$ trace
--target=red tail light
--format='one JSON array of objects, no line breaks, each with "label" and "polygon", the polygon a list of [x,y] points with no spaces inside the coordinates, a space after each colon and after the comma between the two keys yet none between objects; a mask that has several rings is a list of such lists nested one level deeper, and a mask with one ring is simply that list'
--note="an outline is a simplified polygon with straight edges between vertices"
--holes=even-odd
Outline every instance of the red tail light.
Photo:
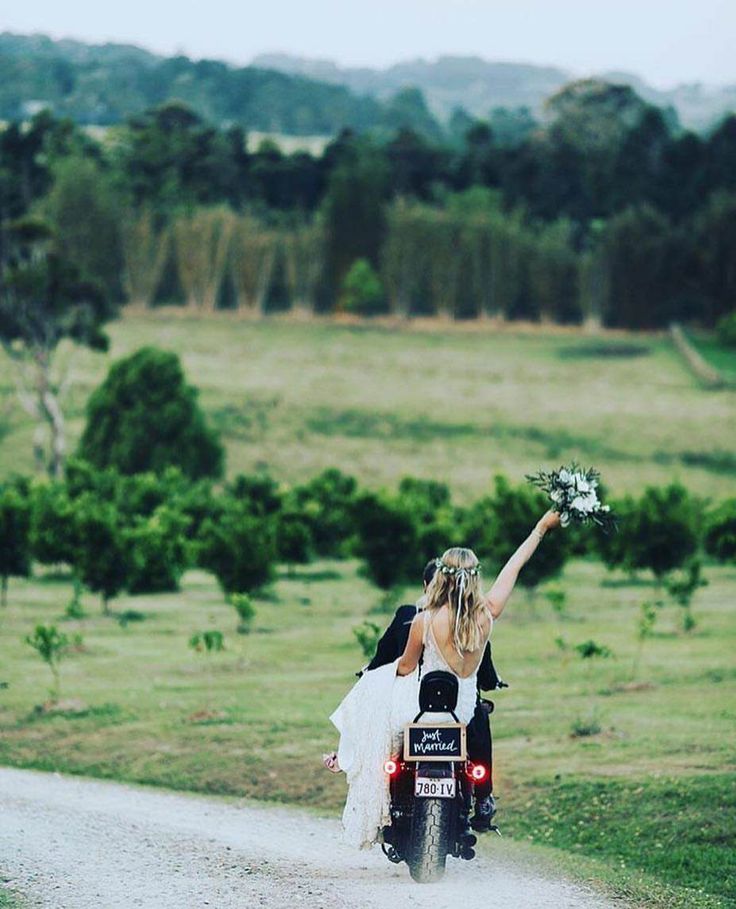
[{"label": "red tail light", "polygon": [[488,770],[484,765],[476,764],[471,767],[469,775],[475,783],[484,781],[488,776]]},{"label": "red tail light", "polygon": [[390,776],[393,776],[398,770],[398,765],[396,761],[392,760],[387,760],[384,764],[384,772]]}]

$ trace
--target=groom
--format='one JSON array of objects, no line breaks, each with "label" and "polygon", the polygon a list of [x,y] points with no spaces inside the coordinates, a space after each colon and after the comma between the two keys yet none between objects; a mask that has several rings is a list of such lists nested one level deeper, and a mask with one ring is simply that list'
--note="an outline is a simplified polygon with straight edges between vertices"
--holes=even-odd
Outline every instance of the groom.
[{"label": "groom", "polygon": [[[489,713],[480,697],[480,691],[488,691],[508,687],[499,677],[492,662],[490,644],[487,643],[477,675],[479,692],[474,715],[467,727],[468,751],[471,760],[488,768],[490,773],[486,781],[476,784],[476,808],[470,824],[478,832],[488,831],[496,810],[492,790],[492,745],[490,727],[488,719]],[[414,605],[403,605],[398,608],[390,625],[378,643],[375,656],[364,670],[369,671],[392,662],[403,654],[408,639],[410,627],[419,607]],[[432,559],[425,567],[423,574],[423,586],[426,591],[436,571],[436,562]]]}]

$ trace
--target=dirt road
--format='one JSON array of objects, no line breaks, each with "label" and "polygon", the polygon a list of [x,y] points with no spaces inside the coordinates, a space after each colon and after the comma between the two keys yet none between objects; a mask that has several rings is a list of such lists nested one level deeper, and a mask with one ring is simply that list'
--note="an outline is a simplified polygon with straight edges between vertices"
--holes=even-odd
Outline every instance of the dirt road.
[{"label": "dirt road", "polygon": [[473,862],[449,860],[446,879],[441,884],[418,886],[410,880],[405,866],[390,866],[378,848],[365,854],[342,845],[338,823],[292,809],[233,804],[223,800],[44,773],[0,768],[0,874],[30,907],[49,909],[192,909],[209,906],[219,909],[352,909],[477,909],[612,909],[615,904],[573,883],[521,866],[508,856],[508,847],[497,839]]}]

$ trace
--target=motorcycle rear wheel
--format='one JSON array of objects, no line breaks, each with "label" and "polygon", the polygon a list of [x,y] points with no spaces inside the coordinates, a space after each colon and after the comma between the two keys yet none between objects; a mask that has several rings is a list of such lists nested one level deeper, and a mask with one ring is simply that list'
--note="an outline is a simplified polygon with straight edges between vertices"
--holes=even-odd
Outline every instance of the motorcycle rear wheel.
[{"label": "motorcycle rear wheel", "polygon": [[420,798],[415,800],[408,851],[407,862],[412,879],[419,883],[432,883],[440,880],[445,873],[446,859],[450,849],[450,840],[453,804],[451,799],[437,798]]}]

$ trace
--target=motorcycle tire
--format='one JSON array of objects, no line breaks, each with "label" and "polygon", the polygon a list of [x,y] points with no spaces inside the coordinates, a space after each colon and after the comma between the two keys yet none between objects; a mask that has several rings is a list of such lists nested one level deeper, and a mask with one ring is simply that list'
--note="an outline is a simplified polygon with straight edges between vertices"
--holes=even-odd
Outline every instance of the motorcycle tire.
[{"label": "motorcycle tire", "polygon": [[422,798],[415,801],[412,820],[407,861],[412,879],[419,883],[432,883],[440,880],[444,875],[447,855],[450,851],[450,841],[453,805],[451,799],[437,798]]}]

